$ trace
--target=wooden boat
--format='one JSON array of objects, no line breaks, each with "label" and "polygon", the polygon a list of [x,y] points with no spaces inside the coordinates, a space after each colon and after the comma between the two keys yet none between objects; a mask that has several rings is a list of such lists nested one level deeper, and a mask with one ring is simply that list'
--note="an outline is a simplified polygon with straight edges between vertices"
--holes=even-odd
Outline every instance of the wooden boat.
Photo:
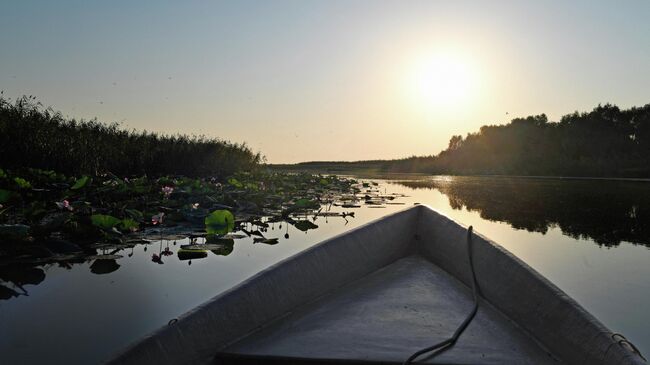
[{"label": "wooden boat", "polygon": [[478,311],[456,342],[434,357],[424,353],[415,363],[449,364],[645,364],[645,360],[632,344],[619,335],[613,333],[558,288],[500,246],[425,206],[414,206],[318,244],[265,270],[186,314],[176,322],[161,329],[132,346],[109,362],[115,364],[370,364],[401,364],[415,351],[450,337],[475,306],[472,291],[475,276],[478,293]]}]

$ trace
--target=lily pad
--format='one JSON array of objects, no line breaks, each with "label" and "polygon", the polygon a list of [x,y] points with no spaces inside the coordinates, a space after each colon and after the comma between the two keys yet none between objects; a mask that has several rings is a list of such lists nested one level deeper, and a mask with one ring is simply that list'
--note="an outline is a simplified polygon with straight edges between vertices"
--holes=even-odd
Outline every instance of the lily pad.
[{"label": "lily pad", "polygon": [[46,232],[53,231],[59,229],[64,225],[66,221],[70,219],[71,215],[70,213],[65,213],[56,212],[47,214],[39,221],[38,226],[38,230]]},{"label": "lily pad", "polygon": [[341,207],[346,208],[358,208],[362,207],[360,205],[352,204],[342,204]]},{"label": "lily pad", "polygon": [[303,199],[305,198],[297,200],[294,204],[294,207],[301,209],[312,209],[317,208],[321,205],[320,204],[317,200]]},{"label": "lily pad", "polygon": [[234,187],[239,189],[243,188],[244,185],[238,180],[235,178],[230,178],[229,180],[228,178],[228,183]]},{"label": "lily pad", "polygon": [[179,249],[177,252],[178,259],[182,261],[187,260],[197,259],[204,258],[208,255],[206,250],[197,250],[183,249]]},{"label": "lily pad", "polygon": [[99,275],[107,274],[116,271],[120,266],[115,260],[111,259],[96,259],[90,267],[92,273]]},{"label": "lily pad", "polygon": [[19,188],[24,189],[28,189],[32,187],[32,186],[30,182],[22,178],[18,177],[17,177],[13,179],[15,180],[14,181],[18,186]]},{"label": "lily pad", "polygon": [[140,211],[136,209],[125,209],[124,212],[130,217],[134,220],[138,221],[142,221],[144,218],[144,214]]},{"label": "lily pad", "polygon": [[232,253],[234,248],[234,244],[229,244],[231,245],[225,244],[220,248],[211,250],[212,253],[219,256],[227,256],[231,253]]},{"label": "lily pad", "polygon": [[315,229],[319,226],[307,220],[301,220],[293,223],[294,226],[301,231],[307,231],[310,229]]},{"label": "lily pad", "polygon": [[91,220],[92,224],[96,226],[105,230],[110,230],[115,227],[123,221],[115,217],[108,215],[96,214],[91,216]]},{"label": "lily pad", "polygon": [[139,223],[134,220],[130,218],[125,218],[119,223],[119,227],[122,231],[127,232],[131,232],[136,231],[139,227]]},{"label": "lily pad", "polygon": [[278,238],[254,238],[254,243],[262,243],[270,245],[274,245],[278,243]]},{"label": "lily pad", "polygon": [[78,190],[86,186],[92,179],[88,176],[85,176],[84,174],[84,176],[76,180],[75,184],[69,189],[73,190]]},{"label": "lily pad", "polygon": [[206,228],[207,235],[222,235],[232,231],[234,228],[235,222],[235,218],[231,212],[227,210],[216,210],[209,214],[204,220]]}]

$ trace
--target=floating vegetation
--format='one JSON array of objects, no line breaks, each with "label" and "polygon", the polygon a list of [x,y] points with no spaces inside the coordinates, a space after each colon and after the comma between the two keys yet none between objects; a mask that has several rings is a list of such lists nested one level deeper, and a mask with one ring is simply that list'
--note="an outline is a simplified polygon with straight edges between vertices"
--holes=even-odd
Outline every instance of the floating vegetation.
[{"label": "floating vegetation", "polygon": [[[21,265],[25,270],[53,265],[69,268],[75,264],[90,263],[90,273],[107,274],[120,269],[120,261],[132,257],[136,246],[150,256],[150,262],[162,265],[171,257],[189,263],[214,255],[227,256],[233,253],[237,240],[247,240],[253,244],[278,245],[281,238],[289,239],[289,226],[305,233],[319,228],[318,218],[347,220],[355,217],[355,211],[344,210],[351,207],[382,207],[394,200],[397,196],[383,194],[372,184],[339,177],[304,174],[289,174],[263,171],[235,174],[224,181],[208,178],[192,178],[177,176],[150,178],[145,176],[121,178],[113,175],[70,177],[48,171],[33,169],[10,171],[0,169],[0,271],[13,265]],[[13,298],[23,293],[15,282],[0,275],[1,298]],[[170,249],[178,242],[183,242],[176,250]]]}]

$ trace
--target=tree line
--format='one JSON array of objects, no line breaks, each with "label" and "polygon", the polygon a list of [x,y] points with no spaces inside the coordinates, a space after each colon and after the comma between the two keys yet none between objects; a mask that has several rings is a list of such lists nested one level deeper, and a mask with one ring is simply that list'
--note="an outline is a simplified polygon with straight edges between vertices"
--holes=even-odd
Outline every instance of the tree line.
[{"label": "tree line", "polygon": [[592,111],[581,113],[576,112],[563,116],[559,122],[549,122],[545,114],[514,119],[507,125],[494,125],[482,127],[479,132],[469,134],[464,138],[455,135],[450,139],[448,148],[432,159],[430,168],[436,171],[455,174],[500,174],[533,175],[596,176],[650,176],[650,104],[623,110],[614,105],[607,104],[595,107]]},{"label": "tree line", "polygon": [[334,162],[317,162],[298,164],[294,168],[324,168],[346,170],[368,169],[378,172],[418,172],[436,174],[474,175],[581,176],[606,177],[650,177],[650,104],[623,110],[613,104],[599,105],[589,112],[576,112],[563,116],[559,122],[550,122],[545,114],[512,119],[507,125],[485,125],[477,132],[468,134],[464,137],[459,135],[452,136],[446,149],[436,155],[381,161],[362,161],[350,163]]}]

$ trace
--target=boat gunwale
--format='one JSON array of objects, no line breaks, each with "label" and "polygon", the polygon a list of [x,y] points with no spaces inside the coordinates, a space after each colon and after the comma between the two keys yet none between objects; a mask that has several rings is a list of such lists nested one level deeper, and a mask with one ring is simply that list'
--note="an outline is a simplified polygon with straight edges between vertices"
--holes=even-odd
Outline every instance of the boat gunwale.
[{"label": "boat gunwale", "polygon": [[[572,317],[583,318],[594,328],[593,338],[583,342],[590,342],[601,337],[601,341],[608,343],[598,364],[642,365],[647,363],[628,344],[611,338],[615,333],[609,329],[597,318],[583,307],[576,299],[570,296],[538,271],[500,244],[473,229],[473,234],[489,245],[490,249],[496,250],[502,257],[529,275],[540,284],[550,290],[554,295],[553,297],[557,298],[571,309],[576,310],[578,315]],[[555,353],[549,344],[542,340],[539,335],[519,321],[513,318],[513,314],[501,307],[493,298],[486,297],[482,291],[480,296],[492,305],[496,309],[539,343],[544,349],[549,349],[551,354],[566,362],[565,356]],[[427,205],[423,205],[431,212],[450,223],[467,231],[469,226],[441,213]],[[468,286],[469,285],[467,277],[469,271],[465,272],[460,275],[449,270],[435,260],[428,259]],[[480,259],[480,255],[474,254],[474,260]],[[480,288],[481,277],[477,274]],[[617,347],[619,351],[614,349],[610,355],[610,350]],[[585,358],[579,363],[587,363]],[[617,357],[612,361],[609,356]],[[430,255],[423,254],[426,258]]]}]

